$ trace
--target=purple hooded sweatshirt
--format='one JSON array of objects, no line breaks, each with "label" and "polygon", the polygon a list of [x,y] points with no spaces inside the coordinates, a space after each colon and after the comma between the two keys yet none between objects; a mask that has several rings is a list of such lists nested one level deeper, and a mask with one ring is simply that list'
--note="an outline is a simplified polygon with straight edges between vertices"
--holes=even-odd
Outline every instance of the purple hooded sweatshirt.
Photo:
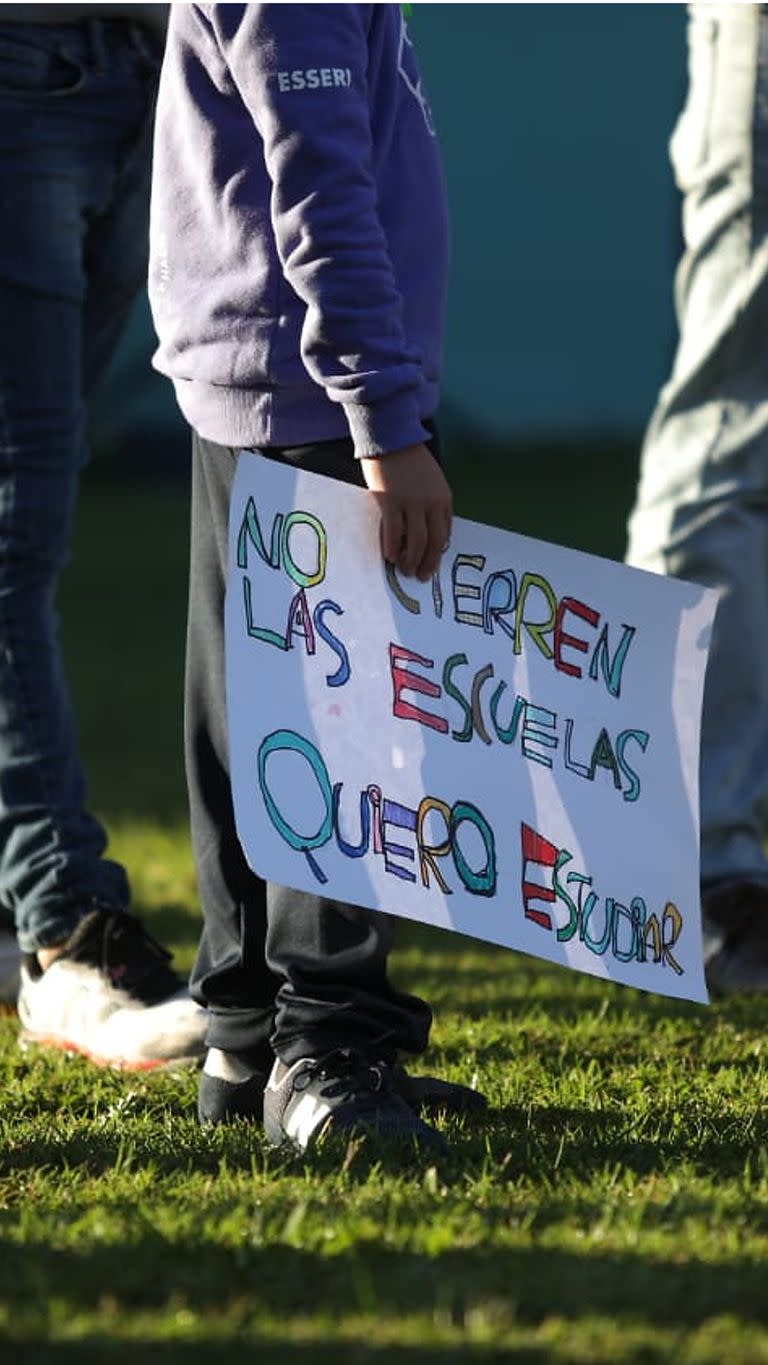
[{"label": "purple hooded sweatshirt", "polygon": [[446,205],[441,165],[432,119],[400,6],[392,4],[173,4],[157,114],[151,228],[150,300],[160,344],[153,364],[172,379],[182,412],[201,436],[234,447],[297,445],[352,435],[356,456],[379,455],[424,440],[423,420],[434,413],[437,402],[448,254]]}]

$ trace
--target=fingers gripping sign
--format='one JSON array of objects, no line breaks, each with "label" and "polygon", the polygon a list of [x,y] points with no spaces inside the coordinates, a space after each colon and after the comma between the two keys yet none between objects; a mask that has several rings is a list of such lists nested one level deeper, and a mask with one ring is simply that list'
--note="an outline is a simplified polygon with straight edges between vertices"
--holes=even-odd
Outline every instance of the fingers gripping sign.
[{"label": "fingers gripping sign", "polygon": [[384,559],[397,567],[404,576],[426,581],[435,573],[450,537],[452,517],[452,494],[442,469],[426,445],[419,444],[376,458],[362,458],[361,463],[366,484],[378,503],[381,515],[381,542]]}]

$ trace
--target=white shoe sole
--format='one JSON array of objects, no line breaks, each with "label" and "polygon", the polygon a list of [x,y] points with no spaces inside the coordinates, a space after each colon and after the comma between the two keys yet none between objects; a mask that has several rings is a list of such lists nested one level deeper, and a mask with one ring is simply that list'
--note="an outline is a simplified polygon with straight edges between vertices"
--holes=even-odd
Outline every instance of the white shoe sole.
[{"label": "white shoe sole", "polygon": [[45,1047],[82,1056],[97,1066],[125,1071],[143,1072],[189,1065],[202,1059],[205,1052],[206,1012],[193,1002],[185,991],[156,1005],[146,1006],[112,986],[104,974],[92,967],[59,958],[38,978],[33,980],[22,965],[18,1009],[21,1026],[19,1041],[22,1047]]},{"label": "white shoe sole", "polygon": [[112,1056],[103,1056],[81,1045],[58,1036],[48,1035],[27,1030],[21,1030],[17,1040],[19,1048],[26,1052],[37,1048],[54,1050],[70,1056],[81,1056],[96,1067],[124,1072],[143,1073],[154,1071],[170,1072],[201,1066],[203,1058],[203,1052],[195,1052],[185,1056],[155,1059],[144,1059],[116,1058]]}]

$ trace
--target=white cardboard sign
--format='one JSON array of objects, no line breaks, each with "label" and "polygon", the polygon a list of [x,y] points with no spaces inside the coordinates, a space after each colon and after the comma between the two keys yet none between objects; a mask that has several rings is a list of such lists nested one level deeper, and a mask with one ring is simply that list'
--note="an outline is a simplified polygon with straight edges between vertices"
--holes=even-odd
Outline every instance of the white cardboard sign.
[{"label": "white cardboard sign", "polygon": [[251,868],[265,879],[460,932],[608,979],[675,997],[705,1000],[699,903],[698,761],[703,682],[716,593],[457,517],[439,574],[428,584],[400,578],[381,561],[376,503],[365,491],[242,452],[231,499],[226,623],[228,717],[232,780],[238,833]]}]

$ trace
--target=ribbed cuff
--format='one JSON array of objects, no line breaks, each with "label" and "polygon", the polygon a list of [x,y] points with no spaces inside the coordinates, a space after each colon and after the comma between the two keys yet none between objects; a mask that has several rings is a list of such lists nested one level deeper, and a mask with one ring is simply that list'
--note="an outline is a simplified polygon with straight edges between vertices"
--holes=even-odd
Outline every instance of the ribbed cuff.
[{"label": "ribbed cuff", "polygon": [[415,394],[408,392],[395,395],[382,402],[369,405],[345,403],[343,407],[353,441],[356,458],[378,457],[426,441],[429,436],[418,413]]}]

